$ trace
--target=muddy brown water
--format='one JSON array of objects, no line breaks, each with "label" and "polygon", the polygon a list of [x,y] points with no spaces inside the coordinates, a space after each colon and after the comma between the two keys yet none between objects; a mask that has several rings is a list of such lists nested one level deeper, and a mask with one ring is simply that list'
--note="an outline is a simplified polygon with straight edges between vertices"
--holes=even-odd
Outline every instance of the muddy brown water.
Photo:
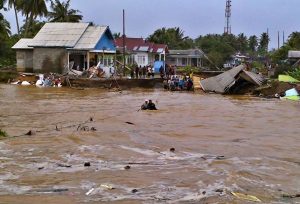
[{"label": "muddy brown water", "polygon": [[[282,198],[283,194],[294,195],[300,193],[300,104],[296,102],[263,99],[244,96],[228,96],[185,93],[171,93],[158,89],[152,90],[135,90],[119,92],[109,92],[105,90],[93,89],[78,90],[62,88],[43,88],[0,85],[0,128],[15,137],[0,140],[0,203],[154,203],[248,203],[234,196],[229,192],[238,192],[256,196],[264,203],[300,203],[299,198]],[[157,103],[158,111],[138,111],[142,102],[150,97]],[[24,136],[31,129],[34,135]],[[90,166],[84,166],[84,162],[90,162]],[[97,131],[89,131],[93,126]],[[175,152],[169,151],[173,147]]]}]

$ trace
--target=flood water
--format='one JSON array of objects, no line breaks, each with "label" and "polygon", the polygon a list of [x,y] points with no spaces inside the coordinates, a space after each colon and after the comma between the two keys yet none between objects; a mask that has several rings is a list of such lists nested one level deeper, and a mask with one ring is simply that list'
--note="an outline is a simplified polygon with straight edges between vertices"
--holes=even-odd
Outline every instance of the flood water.
[{"label": "flood water", "polygon": [[[135,90],[119,92],[110,92],[106,90],[94,89],[79,90],[62,88],[43,88],[0,85],[0,128],[8,133],[10,138],[0,140],[0,203],[100,203],[104,202],[115,203],[252,203],[235,197],[230,192],[237,192],[255,196],[265,203],[300,203],[300,198],[284,198],[284,194],[293,195],[300,194],[300,103],[242,96],[227,96],[208,94],[169,92],[159,89],[151,90]],[[158,111],[137,111],[144,100],[149,98],[153,99],[159,109]],[[32,129],[32,135],[23,135]],[[83,165],[90,161],[90,166]],[[173,152],[169,148],[176,148]]]}]

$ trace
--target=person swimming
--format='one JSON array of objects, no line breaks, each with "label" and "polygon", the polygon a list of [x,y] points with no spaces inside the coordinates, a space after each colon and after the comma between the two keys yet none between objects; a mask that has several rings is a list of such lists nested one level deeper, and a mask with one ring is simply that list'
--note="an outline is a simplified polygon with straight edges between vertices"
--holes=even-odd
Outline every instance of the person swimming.
[{"label": "person swimming", "polygon": [[153,100],[149,100],[148,104],[148,108],[146,109],[151,110],[157,110],[157,109],[155,105],[152,101]]},{"label": "person swimming", "polygon": [[148,108],[148,100],[144,100],[146,101],[141,105],[141,110],[147,110]]}]

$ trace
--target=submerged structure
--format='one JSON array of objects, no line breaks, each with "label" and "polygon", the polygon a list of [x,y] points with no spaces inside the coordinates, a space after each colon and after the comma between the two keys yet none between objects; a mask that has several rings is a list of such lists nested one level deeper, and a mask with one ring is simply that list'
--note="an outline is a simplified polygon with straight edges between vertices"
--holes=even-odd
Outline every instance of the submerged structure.
[{"label": "submerged structure", "polygon": [[20,39],[12,48],[16,50],[17,66],[17,71],[38,72],[53,72],[62,73],[65,67],[69,67],[72,63],[73,65],[71,68],[81,71],[85,70],[91,66],[101,63],[103,67],[109,66],[113,63],[116,51],[116,49],[113,36],[108,26],[93,26],[88,23],[46,23],[33,39]]},{"label": "submerged structure", "polygon": [[245,65],[241,65],[236,67],[235,67],[230,70],[223,73],[214,77],[211,77],[200,81],[201,88],[206,92],[213,92],[222,94],[229,93],[239,93],[240,90],[246,89],[252,86],[261,86],[265,79],[262,75],[247,71]]}]

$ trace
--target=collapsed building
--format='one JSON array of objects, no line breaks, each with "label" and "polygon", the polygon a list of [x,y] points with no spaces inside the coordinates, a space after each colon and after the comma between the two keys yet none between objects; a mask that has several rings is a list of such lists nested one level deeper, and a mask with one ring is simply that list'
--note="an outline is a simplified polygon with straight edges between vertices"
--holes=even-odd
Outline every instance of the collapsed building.
[{"label": "collapsed building", "polygon": [[263,76],[261,74],[257,74],[246,70],[246,66],[245,65],[241,65],[230,69],[230,70],[216,76],[205,79],[200,81],[200,85],[202,89],[206,92],[213,92],[223,94],[241,94],[249,92],[250,90],[262,85],[265,80]]}]

